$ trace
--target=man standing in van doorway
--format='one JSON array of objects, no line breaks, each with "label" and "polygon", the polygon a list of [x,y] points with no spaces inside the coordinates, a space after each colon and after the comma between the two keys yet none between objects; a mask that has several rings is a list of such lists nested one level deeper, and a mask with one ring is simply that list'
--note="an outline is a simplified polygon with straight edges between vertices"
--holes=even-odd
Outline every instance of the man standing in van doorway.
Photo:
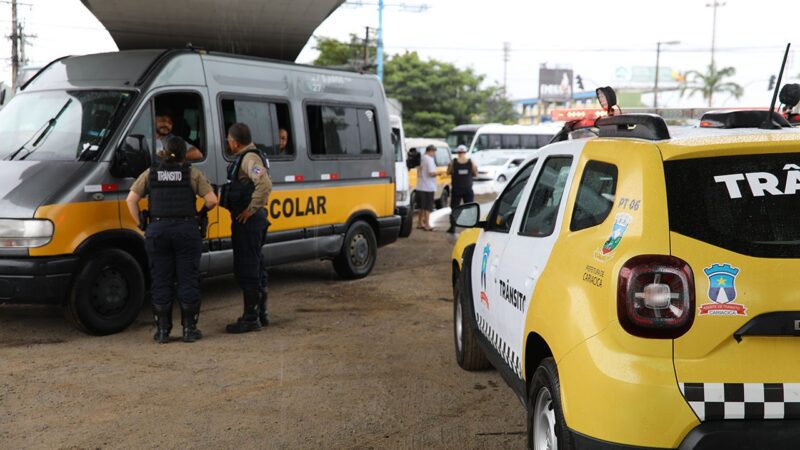
[{"label": "man standing in van doorway", "polygon": [[447,172],[452,178],[452,189],[451,204],[450,227],[447,232],[450,233],[455,233],[455,222],[452,213],[454,209],[463,203],[469,203],[474,202],[473,181],[473,177],[477,176],[477,168],[473,162],[467,157],[467,150],[465,145],[459,145],[456,150],[457,158],[452,161],[447,168]]},{"label": "man standing in van doorway", "polygon": [[434,195],[437,187],[436,164],[434,158],[436,147],[432,145],[427,145],[425,152],[421,157],[420,164],[418,171],[418,178],[416,190],[420,203],[420,208],[418,218],[418,228],[428,231],[434,231],[429,222],[431,210],[433,212],[434,200]]},{"label": "man standing in van doorway", "polygon": [[231,232],[233,251],[235,280],[242,290],[244,307],[242,316],[235,322],[227,325],[226,330],[230,333],[242,333],[259,330],[269,323],[267,308],[267,274],[262,252],[269,223],[267,218],[265,206],[272,188],[272,184],[268,171],[269,163],[253,143],[250,129],[245,123],[235,123],[228,129],[227,144],[235,159],[228,167],[228,183],[223,189],[221,204],[231,212]]}]

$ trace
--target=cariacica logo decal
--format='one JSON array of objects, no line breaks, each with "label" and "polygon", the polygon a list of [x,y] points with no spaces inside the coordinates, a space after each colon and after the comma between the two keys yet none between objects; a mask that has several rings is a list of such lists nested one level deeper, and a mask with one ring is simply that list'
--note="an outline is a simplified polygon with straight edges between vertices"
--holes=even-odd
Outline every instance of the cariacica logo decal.
[{"label": "cariacica logo decal", "polygon": [[704,272],[708,278],[709,283],[708,296],[712,303],[704,304],[700,306],[699,315],[746,315],[746,307],[740,304],[733,303],[737,296],[737,292],[735,286],[735,281],[741,269],[733,267],[729,264],[714,264],[709,267],[705,268]]},{"label": "cariacica logo decal", "polygon": [[595,259],[603,262],[608,260],[613,257],[615,249],[618,247],[628,227],[633,220],[633,217],[625,213],[620,213],[615,216],[615,219],[611,233],[600,249],[595,251]]},{"label": "cariacica logo decal", "polygon": [[487,308],[489,308],[489,301],[488,297],[486,293],[486,276],[491,249],[488,243],[484,246],[483,252],[481,268],[481,293],[480,291],[481,302],[484,303]]}]

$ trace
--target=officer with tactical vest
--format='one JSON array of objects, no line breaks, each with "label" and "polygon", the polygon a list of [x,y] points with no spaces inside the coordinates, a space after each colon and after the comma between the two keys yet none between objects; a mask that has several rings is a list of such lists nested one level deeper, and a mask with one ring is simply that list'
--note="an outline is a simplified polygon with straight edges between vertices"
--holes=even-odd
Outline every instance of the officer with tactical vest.
[{"label": "officer with tactical vest", "polygon": [[[164,156],[157,165],[143,172],[134,183],[127,198],[127,204],[130,212],[140,228],[145,229],[145,246],[148,256],[151,278],[151,293],[156,325],[154,340],[160,343],[169,343],[172,326],[172,310],[173,288],[177,280],[177,294],[181,310],[182,338],[184,342],[193,342],[201,338],[202,334],[197,326],[199,316],[201,296],[199,281],[199,265],[202,249],[202,237],[198,225],[198,213],[196,209],[196,197],[202,197],[205,202],[203,212],[214,208],[217,203],[217,198],[205,175],[185,162],[187,145],[180,137],[172,136],[166,140]],[[146,194],[148,198],[150,224],[140,223],[138,202]]]},{"label": "officer with tactical vest", "polygon": [[234,277],[243,292],[244,313],[236,322],[227,325],[226,330],[230,333],[241,333],[259,330],[269,323],[267,308],[267,274],[262,252],[269,223],[267,218],[265,206],[272,188],[272,183],[268,173],[269,163],[252,142],[251,131],[246,124],[236,123],[229,128],[227,138],[228,147],[235,159],[228,167],[228,183],[223,187],[221,205],[230,211],[232,224],[231,229],[234,263]]}]

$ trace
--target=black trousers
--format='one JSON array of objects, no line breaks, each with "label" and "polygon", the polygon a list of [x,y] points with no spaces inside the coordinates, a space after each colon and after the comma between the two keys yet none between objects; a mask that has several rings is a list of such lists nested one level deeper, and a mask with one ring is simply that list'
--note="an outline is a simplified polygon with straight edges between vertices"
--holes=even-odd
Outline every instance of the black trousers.
[{"label": "black trousers", "polygon": [[237,221],[233,214],[231,228],[234,265],[234,279],[241,289],[248,290],[267,289],[267,273],[263,258],[262,249],[265,242],[268,224],[266,210],[262,208],[248,219],[246,223],[242,224]]},{"label": "black trousers", "polygon": [[[463,203],[464,204],[474,202],[474,193],[472,188],[465,189],[463,188],[456,188],[454,187],[452,192],[450,206],[452,210],[459,206]],[[455,230],[455,221],[451,210],[450,221],[450,231]]]},{"label": "black trousers", "polygon": [[145,234],[146,241],[145,246],[148,257],[151,279],[151,289],[152,303],[156,305],[170,305],[173,298],[173,288],[177,281],[177,297],[182,304],[193,305],[200,303],[201,295],[199,276],[199,266],[202,249],[202,240],[199,233],[197,220],[193,219],[163,219],[153,221],[148,227]]}]

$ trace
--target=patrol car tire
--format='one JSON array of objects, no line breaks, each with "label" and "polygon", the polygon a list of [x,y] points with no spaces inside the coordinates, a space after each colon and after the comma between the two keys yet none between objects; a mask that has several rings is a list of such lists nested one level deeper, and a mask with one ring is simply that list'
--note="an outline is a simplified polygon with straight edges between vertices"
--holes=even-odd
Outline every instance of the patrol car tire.
[{"label": "patrol car tire", "polygon": [[66,307],[68,316],[76,326],[83,331],[95,335],[107,335],[125,330],[137,317],[141,309],[145,293],[145,277],[139,264],[131,255],[124,251],[116,249],[107,249],[92,254],[85,258],[72,287]]},{"label": "patrol car tire", "polygon": [[[571,432],[567,427],[564,419],[560,395],[560,381],[556,364],[552,356],[542,360],[534,373],[528,395],[527,404],[527,425],[528,449],[533,450],[555,448],[562,450],[574,450],[574,441]],[[546,445],[546,441],[550,443],[550,446]]]},{"label": "patrol car tire", "polygon": [[371,271],[377,259],[377,240],[374,232],[371,226],[364,221],[358,220],[351,224],[345,235],[341,251],[333,260],[333,266],[338,275],[345,279],[358,279],[366,277]]},{"label": "patrol car tire", "polygon": [[457,364],[463,369],[469,371],[477,371],[491,369],[491,364],[480,347],[467,314],[472,309],[467,307],[469,301],[470,283],[469,270],[471,259],[465,256],[464,263],[454,286],[454,340]]}]

